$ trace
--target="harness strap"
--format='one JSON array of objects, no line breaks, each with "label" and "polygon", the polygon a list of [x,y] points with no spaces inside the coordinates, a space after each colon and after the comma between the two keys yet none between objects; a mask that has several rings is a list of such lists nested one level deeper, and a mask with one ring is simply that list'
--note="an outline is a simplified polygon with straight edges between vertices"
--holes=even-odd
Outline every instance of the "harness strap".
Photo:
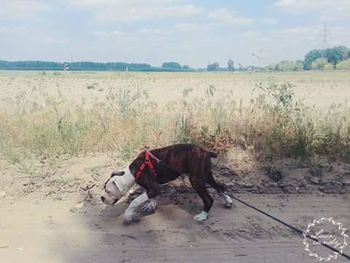
[{"label": "harness strap", "polygon": [[153,175],[155,178],[157,175],[157,173],[153,164],[150,157],[154,158],[157,162],[158,163],[161,161],[151,153],[149,151],[145,151],[145,159],[144,161],[139,167],[135,174],[135,181],[138,181],[139,178],[143,173],[146,167],[148,167],[150,171]]}]

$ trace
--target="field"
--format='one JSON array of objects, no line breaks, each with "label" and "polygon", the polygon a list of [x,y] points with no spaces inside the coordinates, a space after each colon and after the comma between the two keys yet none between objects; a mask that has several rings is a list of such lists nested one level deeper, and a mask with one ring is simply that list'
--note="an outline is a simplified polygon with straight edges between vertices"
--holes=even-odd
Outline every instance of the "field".
[{"label": "field", "polygon": [[216,201],[209,220],[202,225],[195,224],[190,218],[200,209],[200,202],[184,178],[163,188],[163,203],[154,215],[145,216],[138,225],[124,227],[119,217],[126,205],[105,208],[98,200],[103,184],[112,170],[123,167],[138,153],[147,147],[153,148],[181,142],[194,142],[217,151],[220,155],[214,166],[214,177],[227,185],[230,193],[239,196],[301,228],[305,228],[314,217],[332,216],[349,228],[350,156],[350,72],[242,73],[138,73],[96,72],[4,72],[0,73],[0,262],[38,262],[39,257],[42,262],[98,262],[181,261],[266,262],[315,262],[304,250],[301,239],[282,227],[238,204],[231,210],[224,210]]},{"label": "field", "polygon": [[350,77],[347,72],[327,73],[321,72],[280,74],[262,73],[248,74],[175,74],[163,73],[157,74],[117,73],[32,72],[28,73],[4,73],[0,74],[2,117],[3,121],[1,138],[3,142],[1,149],[5,156],[21,160],[23,155],[48,159],[65,154],[75,155],[90,152],[118,152],[126,161],[145,145],[154,147],[176,142],[199,141],[215,148],[235,145],[258,148],[268,148],[270,155],[300,156],[304,157],[315,153],[332,155],[349,160],[349,122],[348,87]]}]

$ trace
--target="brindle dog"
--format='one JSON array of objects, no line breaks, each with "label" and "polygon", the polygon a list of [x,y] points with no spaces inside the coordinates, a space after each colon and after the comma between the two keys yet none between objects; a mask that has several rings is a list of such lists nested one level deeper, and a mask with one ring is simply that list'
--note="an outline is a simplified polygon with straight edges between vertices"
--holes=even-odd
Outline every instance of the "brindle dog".
[{"label": "brindle dog", "polygon": [[217,154],[194,144],[176,144],[167,147],[156,149],[150,151],[155,158],[150,158],[154,168],[155,174],[148,167],[144,169],[136,183],[135,176],[143,163],[145,162],[145,152],[140,153],[134,161],[125,169],[119,172],[113,172],[111,178],[105,183],[105,193],[101,196],[101,200],[106,204],[114,204],[124,196],[135,183],[144,188],[146,192],[133,200],[125,212],[124,217],[124,223],[128,223],[139,220],[139,216],[134,212],[141,204],[145,204],[143,210],[149,212],[154,211],[156,206],[156,202],[155,198],[160,194],[160,185],[168,182],[174,180],[182,174],[188,174],[190,183],[204,202],[203,211],[194,217],[194,221],[205,221],[208,217],[208,213],[212,206],[213,200],[206,188],[206,183],[211,186],[223,197],[225,207],[231,208],[232,204],[232,200],[225,192],[225,188],[214,180],[211,170],[211,158],[216,158]]}]

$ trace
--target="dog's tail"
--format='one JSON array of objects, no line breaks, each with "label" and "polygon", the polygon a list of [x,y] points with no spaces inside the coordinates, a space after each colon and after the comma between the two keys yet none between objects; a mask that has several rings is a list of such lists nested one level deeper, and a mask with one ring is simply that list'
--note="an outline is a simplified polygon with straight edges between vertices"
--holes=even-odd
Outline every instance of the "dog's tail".
[{"label": "dog's tail", "polygon": [[206,151],[208,152],[208,156],[211,158],[217,158],[218,157],[217,153],[216,153],[212,151]]}]

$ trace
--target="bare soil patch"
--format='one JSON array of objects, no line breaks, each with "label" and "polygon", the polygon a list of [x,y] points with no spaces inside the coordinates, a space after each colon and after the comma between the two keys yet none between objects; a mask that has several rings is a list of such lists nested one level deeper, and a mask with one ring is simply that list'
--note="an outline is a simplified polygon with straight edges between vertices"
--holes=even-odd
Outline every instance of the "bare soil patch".
[{"label": "bare soil patch", "polygon": [[[189,186],[185,177],[162,187],[160,202],[155,214],[143,216],[140,223],[127,226],[123,226],[121,215],[128,204],[124,203],[113,207],[105,207],[99,200],[103,183],[112,169],[124,164],[113,162],[106,154],[67,160],[49,168],[45,166],[36,169],[42,176],[26,175],[1,160],[1,190],[7,195],[0,197],[0,262],[192,262],[196,261],[209,262],[293,262],[317,262],[304,251],[302,239],[289,230],[252,210],[237,203],[230,209],[225,209],[217,197],[209,219],[203,224],[196,224],[191,218],[201,210],[201,201]],[[248,174],[243,166],[235,166],[235,162],[222,160],[214,167],[214,176],[229,187],[230,193],[302,229],[315,218],[332,216],[350,230],[350,198],[346,184],[336,188],[349,174],[349,166],[345,164],[338,164],[321,171],[322,180],[315,183],[309,177],[314,176],[309,168],[286,168],[282,173],[282,179],[273,185],[270,175],[262,170],[254,169]],[[340,258],[337,262],[347,262]],[[326,194],[333,191],[338,194]],[[330,187],[328,192],[324,187]]]}]

